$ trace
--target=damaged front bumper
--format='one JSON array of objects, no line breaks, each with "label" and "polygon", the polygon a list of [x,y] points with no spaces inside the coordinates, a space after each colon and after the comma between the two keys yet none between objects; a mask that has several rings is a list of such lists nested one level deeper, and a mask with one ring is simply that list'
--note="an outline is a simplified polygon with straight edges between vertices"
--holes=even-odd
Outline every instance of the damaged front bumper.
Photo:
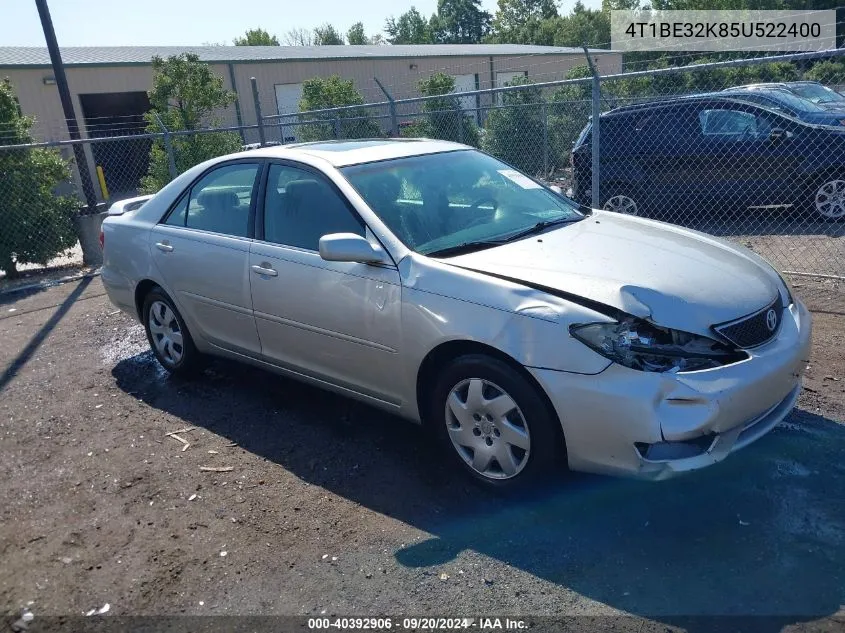
[{"label": "damaged front bumper", "polygon": [[672,374],[637,371],[613,364],[600,374],[590,376],[540,369],[528,368],[550,397],[563,427],[569,464],[573,470],[628,475],[646,479],[659,480],[714,464],[766,434],[790,413],[800,393],[802,375],[809,359],[811,338],[811,316],[802,303],[796,302],[785,310],[782,326],[776,338],[759,348],[748,350],[749,358],[731,365],[702,371]]}]

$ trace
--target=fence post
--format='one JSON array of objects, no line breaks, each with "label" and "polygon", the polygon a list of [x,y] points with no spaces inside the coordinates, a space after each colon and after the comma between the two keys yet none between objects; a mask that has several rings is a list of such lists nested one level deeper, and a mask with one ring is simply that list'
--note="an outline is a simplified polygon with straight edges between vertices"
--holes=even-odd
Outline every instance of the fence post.
[{"label": "fence post", "polygon": [[549,148],[548,125],[548,114],[547,103],[543,100],[541,107],[543,142],[543,161],[544,179],[548,178],[549,172]]},{"label": "fence post", "polygon": [[591,138],[591,204],[592,208],[600,208],[600,120],[601,106],[600,101],[601,97],[600,80],[600,76],[590,56],[588,48],[585,43],[583,47],[590,70],[592,74],[592,114],[591,119],[592,123]]},{"label": "fence post", "polygon": [[263,117],[262,116],[257,81],[255,77],[251,77],[250,79],[254,103],[254,107],[256,115],[256,119],[258,128],[260,146],[264,147],[266,143]]},{"label": "fence post", "polygon": [[176,167],[170,132],[163,123],[156,111],[152,113],[155,118],[157,123],[162,130],[163,134],[163,140],[168,160],[168,168],[171,180],[175,179],[178,175]]},{"label": "fence post", "polygon": [[333,119],[334,139],[341,139],[341,133],[340,120],[339,115],[335,114]]},{"label": "fence post", "polygon": [[382,84],[377,77],[374,77],[374,81],[382,91],[389,102],[389,107],[391,122],[391,132],[393,137],[399,137],[399,130],[397,113],[395,101],[391,94],[386,89]]}]

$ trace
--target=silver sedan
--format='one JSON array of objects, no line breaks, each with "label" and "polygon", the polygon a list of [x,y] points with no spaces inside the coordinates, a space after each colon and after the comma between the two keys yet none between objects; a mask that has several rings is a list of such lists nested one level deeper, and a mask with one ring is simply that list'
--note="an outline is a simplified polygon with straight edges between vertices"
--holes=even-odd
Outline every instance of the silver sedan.
[{"label": "silver sedan", "polygon": [[112,302],[142,322],[156,358],[171,373],[195,373],[206,356],[223,356],[291,376],[366,402],[431,428],[456,464],[485,485],[508,488],[534,481],[561,459],[572,469],[658,479],[710,465],[764,435],[789,413],[797,399],[810,348],[811,318],[775,270],[752,252],[701,233],[648,220],[586,209],[494,158],[465,146],[431,140],[364,140],[265,148],[217,158],[183,173],[143,205],[119,205],[103,224],[104,262],[102,278]]}]

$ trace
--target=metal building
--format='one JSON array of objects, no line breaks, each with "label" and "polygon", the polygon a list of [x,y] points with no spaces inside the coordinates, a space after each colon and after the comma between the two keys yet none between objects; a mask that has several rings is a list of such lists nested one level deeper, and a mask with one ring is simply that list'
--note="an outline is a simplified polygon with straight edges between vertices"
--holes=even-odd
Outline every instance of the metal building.
[{"label": "metal building", "polygon": [[[570,68],[587,63],[583,49],[519,45],[479,45],[435,45],[267,47],[210,46],[200,47],[69,47],[61,49],[74,107],[83,138],[139,133],[146,127],[142,115],[149,109],[148,91],[152,83],[152,57],[194,53],[224,79],[224,85],[238,95],[237,103],[220,114],[221,122],[231,126],[256,123],[250,77],[257,78],[262,115],[284,114],[297,111],[304,81],[315,76],[338,75],[351,80],[367,102],[385,101],[386,96],[376,83],[376,77],[395,100],[418,96],[418,82],[438,71],[455,76],[457,92],[502,86],[520,74],[538,82],[563,79]],[[66,140],[67,131],[46,47],[0,47],[0,78],[8,77],[14,86],[23,113],[35,117],[34,134],[39,141]],[[114,189],[130,191],[145,171],[149,140],[119,141],[131,145],[118,152],[110,141],[108,152],[85,148],[93,165],[101,165],[107,174],[120,174],[123,182],[111,182]],[[602,75],[621,72],[621,54],[595,49],[590,53]],[[474,95],[461,100],[468,109],[482,105]],[[128,165],[126,155],[144,157]],[[119,169],[112,168],[109,162],[120,161]],[[285,134],[286,142],[296,139]]]}]

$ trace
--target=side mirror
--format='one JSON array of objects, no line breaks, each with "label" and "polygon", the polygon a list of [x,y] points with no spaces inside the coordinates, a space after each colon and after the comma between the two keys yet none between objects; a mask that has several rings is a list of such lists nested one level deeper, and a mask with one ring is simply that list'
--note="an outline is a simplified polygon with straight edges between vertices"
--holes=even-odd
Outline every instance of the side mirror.
[{"label": "side mirror", "polygon": [[325,235],[319,239],[319,251],[321,258],[327,261],[370,263],[382,263],[386,261],[385,252],[379,247],[375,247],[364,237],[351,233],[337,233]]},{"label": "side mirror", "polygon": [[794,136],[792,133],[781,128],[773,128],[770,133],[770,137],[769,137],[771,141],[777,141],[786,139],[790,139]]},{"label": "side mirror", "polygon": [[550,184],[549,189],[555,193],[560,195],[564,195],[564,193],[561,187],[557,185],[551,185]]}]

